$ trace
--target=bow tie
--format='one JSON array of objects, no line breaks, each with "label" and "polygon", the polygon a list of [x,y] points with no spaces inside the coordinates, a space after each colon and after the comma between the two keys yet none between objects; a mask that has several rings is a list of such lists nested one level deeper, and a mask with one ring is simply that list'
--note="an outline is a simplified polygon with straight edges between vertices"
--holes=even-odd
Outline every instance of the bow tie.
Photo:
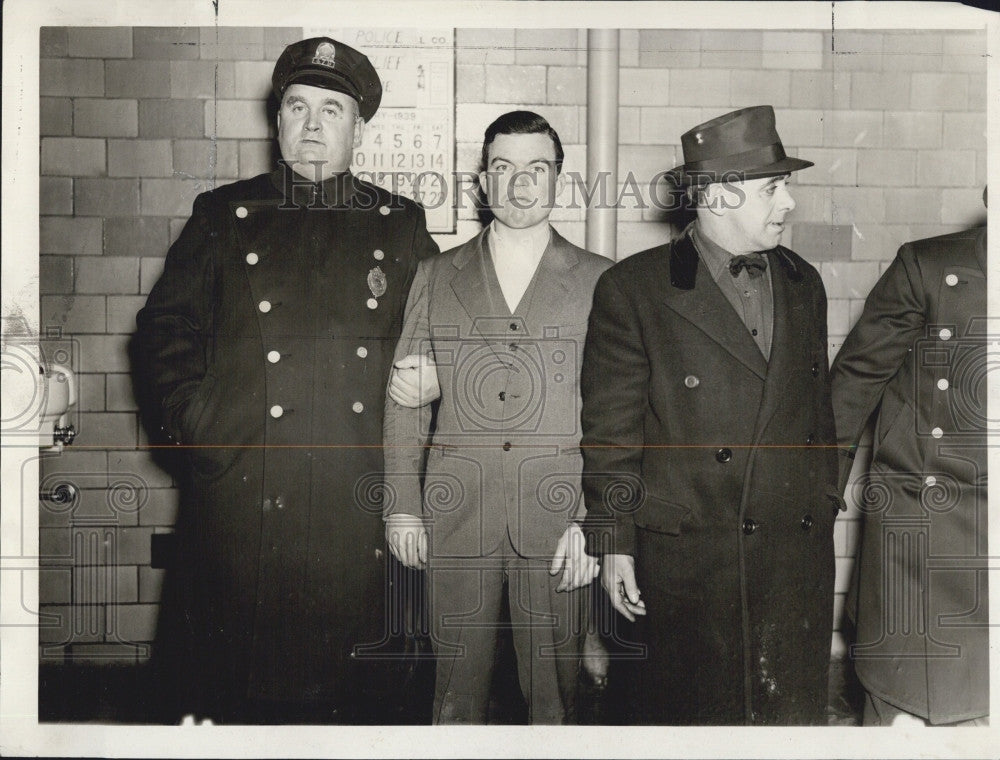
[{"label": "bow tie", "polygon": [[732,276],[736,278],[742,269],[746,269],[751,278],[755,278],[761,276],[765,270],[767,265],[767,260],[762,254],[756,253],[754,254],[733,256],[728,263],[728,267]]}]

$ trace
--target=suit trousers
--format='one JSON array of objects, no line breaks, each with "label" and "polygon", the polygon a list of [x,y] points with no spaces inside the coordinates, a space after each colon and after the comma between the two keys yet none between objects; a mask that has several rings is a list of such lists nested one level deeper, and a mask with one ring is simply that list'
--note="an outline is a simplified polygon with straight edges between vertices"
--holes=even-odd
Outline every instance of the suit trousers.
[{"label": "suit trousers", "polygon": [[432,640],[437,659],[433,720],[434,724],[486,724],[505,582],[508,592],[512,632],[520,686],[528,708],[530,724],[560,724],[573,722],[581,635],[582,606],[587,598],[585,589],[556,593],[562,573],[550,577],[548,560],[521,557],[506,537],[492,554],[476,558],[431,557],[428,574]]}]

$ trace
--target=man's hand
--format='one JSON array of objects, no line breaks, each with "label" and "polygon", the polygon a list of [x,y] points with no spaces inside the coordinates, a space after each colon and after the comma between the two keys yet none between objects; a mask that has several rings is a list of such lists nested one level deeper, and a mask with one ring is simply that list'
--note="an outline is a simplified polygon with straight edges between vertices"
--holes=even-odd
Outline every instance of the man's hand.
[{"label": "man's hand", "polygon": [[646,615],[645,603],[640,599],[640,591],[635,580],[634,559],[631,555],[617,554],[605,554],[601,561],[601,583],[610,598],[615,609],[627,619],[634,622],[636,615]]},{"label": "man's hand", "polygon": [[566,530],[558,542],[549,570],[550,575],[556,576],[563,569],[563,575],[556,589],[558,591],[570,591],[588,584],[598,575],[600,568],[596,558],[585,553],[585,538],[583,532],[577,524],[573,523]]},{"label": "man's hand", "polygon": [[410,354],[395,363],[390,376],[388,395],[395,403],[408,408],[418,408],[436,400],[441,395],[435,363],[429,356]]},{"label": "man's hand", "polygon": [[406,514],[393,514],[386,518],[385,534],[387,543],[393,555],[404,565],[416,569],[423,569],[427,566],[428,550],[428,534],[422,519],[418,516]]}]

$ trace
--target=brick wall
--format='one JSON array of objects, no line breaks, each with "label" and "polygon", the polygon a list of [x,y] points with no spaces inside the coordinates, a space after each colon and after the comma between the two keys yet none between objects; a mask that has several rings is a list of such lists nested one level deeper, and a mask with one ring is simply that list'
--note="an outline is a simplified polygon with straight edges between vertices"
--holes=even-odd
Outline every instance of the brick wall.
[{"label": "brick wall", "polygon": [[[44,28],[41,33],[40,280],[42,327],[79,343],[80,437],[62,455],[44,459],[41,474],[74,473],[83,495],[73,513],[43,507],[40,519],[43,562],[40,592],[42,610],[55,615],[41,633],[46,660],[57,660],[68,650],[76,660],[134,662],[149,650],[116,643],[152,640],[162,573],[150,567],[150,534],[171,531],[178,503],[173,481],[146,452],[132,394],[126,345],[137,312],[161,270],[165,253],[190,212],[192,197],[207,188],[268,170],[273,132],[264,107],[272,64],[287,43],[302,38],[301,29],[149,28]],[[818,266],[828,289],[831,355],[858,316],[865,296],[903,241],[962,229],[984,219],[981,194],[986,181],[985,34],[965,32],[886,32],[622,30],[621,39],[619,179],[632,172],[641,193],[624,195],[618,227],[619,257],[662,242],[674,231],[662,212],[648,206],[650,177],[681,162],[679,135],[689,127],[736,107],[772,103],[786,149],[817,164],[794,178],[795,211],[785,242]],[[456,170],[476,171],[484,127],[503,111],[522,106],[543,113],[560,133],[566,150],[566,170],[585,176],[586,38],[585,30],[456,30]],[[857,534],[856,504],[836,525],[838,618]],[[570,240],[583,244],[584,210],[563,207],[552,218]],[[471,209],[460,212],[457,235],[437,237],[443,248],[463,241],[479,228]],[[146,485],[138,497],[128,486],[136,476]],[[82,516],[93,516],[88,529],[80,528]]]}]

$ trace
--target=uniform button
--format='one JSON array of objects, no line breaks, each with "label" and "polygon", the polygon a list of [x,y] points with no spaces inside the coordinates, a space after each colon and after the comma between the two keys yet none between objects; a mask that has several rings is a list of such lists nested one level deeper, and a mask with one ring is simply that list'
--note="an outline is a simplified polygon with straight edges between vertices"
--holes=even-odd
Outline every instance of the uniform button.
[{"label": "uniform button", "polygon": [[949,340],[952,336],[952,331],[947,328],[942,328],[939,333],[939,338],[943,341]]},{"label": "uniform button", "polygon": [[813,524],[813,519],[811,515],[807,514],[801,519],[800,524],[803,530],[808,531]]},{"label": "uniform button", "polygon": [[366,347],[361,346],[356,349],[357,356],[363,359],[367,357],[368,351]]},{"label": "uniform button", "polygon": [[364,406],[362,402],[357,401],[352,404],[352,412],[359,414],[364,411]]},{"label": "uniform button", "polygon": [[931,487],[935,486],[937,481],[935,476],[930,475],[925,478],[924,483],[926,487]]},{"label": "uniform button", "polygon": [[728,448],[722,448],[716,451],[715,458],[720,463],[726,463],[730,461],[732,457],[732,451]]},{"label": "uniform button", "polygon": [[939,427],[934,427],[931,432],[932,438],[939,439],[943,437],[943,430]]},{"label": "uniform button", "polygon": [[281,355],[277,350],[273,350],[268,352],[267,356],[267,360],[272,364],[280,362]]},{"label": "uniform button", "polygon": [[247,264],[252,266],[257,264],[259,260],[258,253],[251,252],[246,255],[245,259]]},{"label": "uniform button", "polygon": [[281,417],[284,412],[283,408],[279,405],[275,405],[270,408],[269,412],[272,417],[276,419]]},{"label": "uniform button", "polygon": [[236,216],[241,219],[245,219],[248,215],[248,211],[244,206],[239,206],[236,210]]},{"label": "uniform button", "polygon": [[813,434],[808,434],[806,438],[806,444],[809,445],[813,444],[814,440],[814,438]]},{"label": "uniform button", "polygon": [[284,501],[283,496],[279,495],[275,499],[274,503],[276,508],[280,510],[286,505]]},{"label": "uniform button", "polygon": [[502,392],[499,392],[498,397],[500,401],[505,401],[506,397],[506,393],[504,391],[500,391]]},{"label": "uniform button", "polygon": [[266,300],[262,300],[259,304],[258,309],[263,313],[267,313],[271,310],[272,306],[270,302]]},{"label": "uniform button", "polygon": [[946,284],[952,287],[958,284],[958,277],[954,274],[948,274],[945,279]]},{"label": "uniform button", "polygon": [[504,442],[501,448],[505,451],[510,451],[513,445],[509,442]]},{"label": "uniform button", "polygon": [[385,255],[381,249],[375,249],[373,252],[373,256],[375,259],[380,261],[384,259]]},{"label": "uniform button", "polygon": [[693,375],[689,375],[684,378],[684,383],[687,388],[692,389],[696,387],[701,383],[698,377]]},{"label": "uniform button", "polygon": [[817,377],[819,373],[819,367],[818,363],[813,363],[811,368],[811,372],[814,377]]},{"label": "uniform button", "polygon": [[388,206],[383,206],[379,208],[379,213],[384,216],[389,214],[390,210]]},{"label": "uniform button", "polygon": [[366,303],[368,308],[373,310],[378,307],[378,303],[377,299],[373,298],[369,298]]},{"label": "uniform button", "polygon": [[749,535],[753,534],[756,530],[758,526],[754,520],[750,519],[745,519],[742,524],[742,529],[745,535]]},{"label": "uniform button", "polygon": [[937,381],[937,388],[940,390],[947,390],[949,387],[949,382],[946,378],[942,378]]}]

